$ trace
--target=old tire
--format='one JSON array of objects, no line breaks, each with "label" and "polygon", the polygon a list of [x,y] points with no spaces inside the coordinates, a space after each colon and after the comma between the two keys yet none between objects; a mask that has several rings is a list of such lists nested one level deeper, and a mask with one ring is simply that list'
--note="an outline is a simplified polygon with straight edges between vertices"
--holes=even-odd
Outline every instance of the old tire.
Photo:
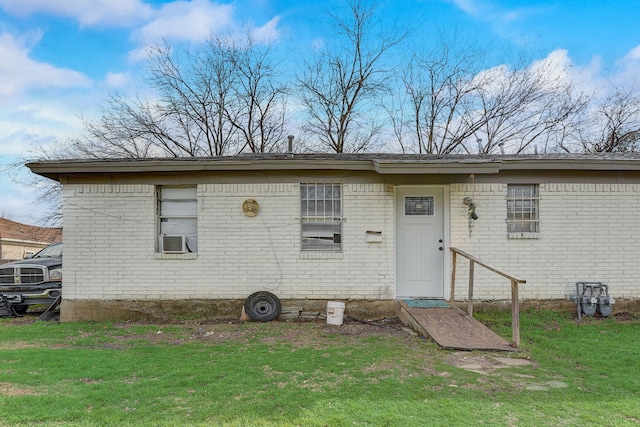
[{"label": "old tire", "polygon": [[252,294],[246,299],[244,306],[245,312],[251,320],[264,322],[271,321],[277,318],[281,311],[281,304],[279,299],[272,293],[264,291],[260,291]]}]

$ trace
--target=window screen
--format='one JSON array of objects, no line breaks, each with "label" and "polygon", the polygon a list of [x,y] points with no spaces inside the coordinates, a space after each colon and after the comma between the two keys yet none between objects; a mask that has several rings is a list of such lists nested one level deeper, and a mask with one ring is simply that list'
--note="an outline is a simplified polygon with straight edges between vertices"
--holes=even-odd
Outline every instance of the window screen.
[{"label": "window screen", "polygon": [[315,183],[317,184],[300,184],[301,206],[301,248],[305,251],[341,251],[342,229],[342,209],[341,184]]},{"label": "window screen", "polygon": [[539,190],[538,185],[533,184],[531,185],[508,185],[507,190],[507,222],[508,232],[539,232]]}]

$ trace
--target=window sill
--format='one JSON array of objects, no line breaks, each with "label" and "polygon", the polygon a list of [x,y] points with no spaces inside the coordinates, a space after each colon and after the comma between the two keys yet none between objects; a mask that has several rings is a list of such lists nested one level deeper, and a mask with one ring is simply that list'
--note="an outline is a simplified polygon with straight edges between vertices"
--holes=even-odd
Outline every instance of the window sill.
[{"label": "window sill", "polygon": [[159,260],[190,260],[197,259],[197,253],[154,253],[154,259]]},{"label": "window sill", "polygon": [[343,259],[343,252],[300,252],[300,259]]},{"label": "window sill", "polygon": [[539,233],[537,232],[509,232],[508,235],[508,239],[539,239]]}]

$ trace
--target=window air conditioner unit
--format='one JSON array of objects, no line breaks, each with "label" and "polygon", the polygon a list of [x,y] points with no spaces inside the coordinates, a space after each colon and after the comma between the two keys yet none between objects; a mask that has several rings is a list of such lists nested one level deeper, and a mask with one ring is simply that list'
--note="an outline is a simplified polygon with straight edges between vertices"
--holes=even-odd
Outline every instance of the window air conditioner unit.
[{"label": "window air conditioner unit", "polygon": [[182,235],[162,235],[162,253],[184,253],[188,252],[186,242],[186,236]]}]

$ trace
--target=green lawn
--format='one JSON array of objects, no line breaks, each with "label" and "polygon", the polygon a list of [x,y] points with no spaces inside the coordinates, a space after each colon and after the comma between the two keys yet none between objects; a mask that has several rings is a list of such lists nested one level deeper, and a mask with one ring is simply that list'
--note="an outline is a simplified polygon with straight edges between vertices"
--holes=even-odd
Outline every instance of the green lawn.
[{"label": "green lawn", "polygon": [[[514,354],[479,352],[460,353],[442,350],[430,341],[411,335],[394,325],[368,325],[355,322],[338,327],[318,322],[296,323],[289,322],[158,325],[38,322],[32,319],[0,319],[0,426],[46,425],[61,426],[169,426],[202,425],[255,426],[598,426],[640,426],[640,322],[587,318],[579,325],[569,313],[533,311],[521,314],[522,351]],[[490,359],[494,356],[529,359],[530,365],[472,372],[449,364],[452,360]],[[476,317],[508,339],[510,335],[510,313],[476,313]]]}]

